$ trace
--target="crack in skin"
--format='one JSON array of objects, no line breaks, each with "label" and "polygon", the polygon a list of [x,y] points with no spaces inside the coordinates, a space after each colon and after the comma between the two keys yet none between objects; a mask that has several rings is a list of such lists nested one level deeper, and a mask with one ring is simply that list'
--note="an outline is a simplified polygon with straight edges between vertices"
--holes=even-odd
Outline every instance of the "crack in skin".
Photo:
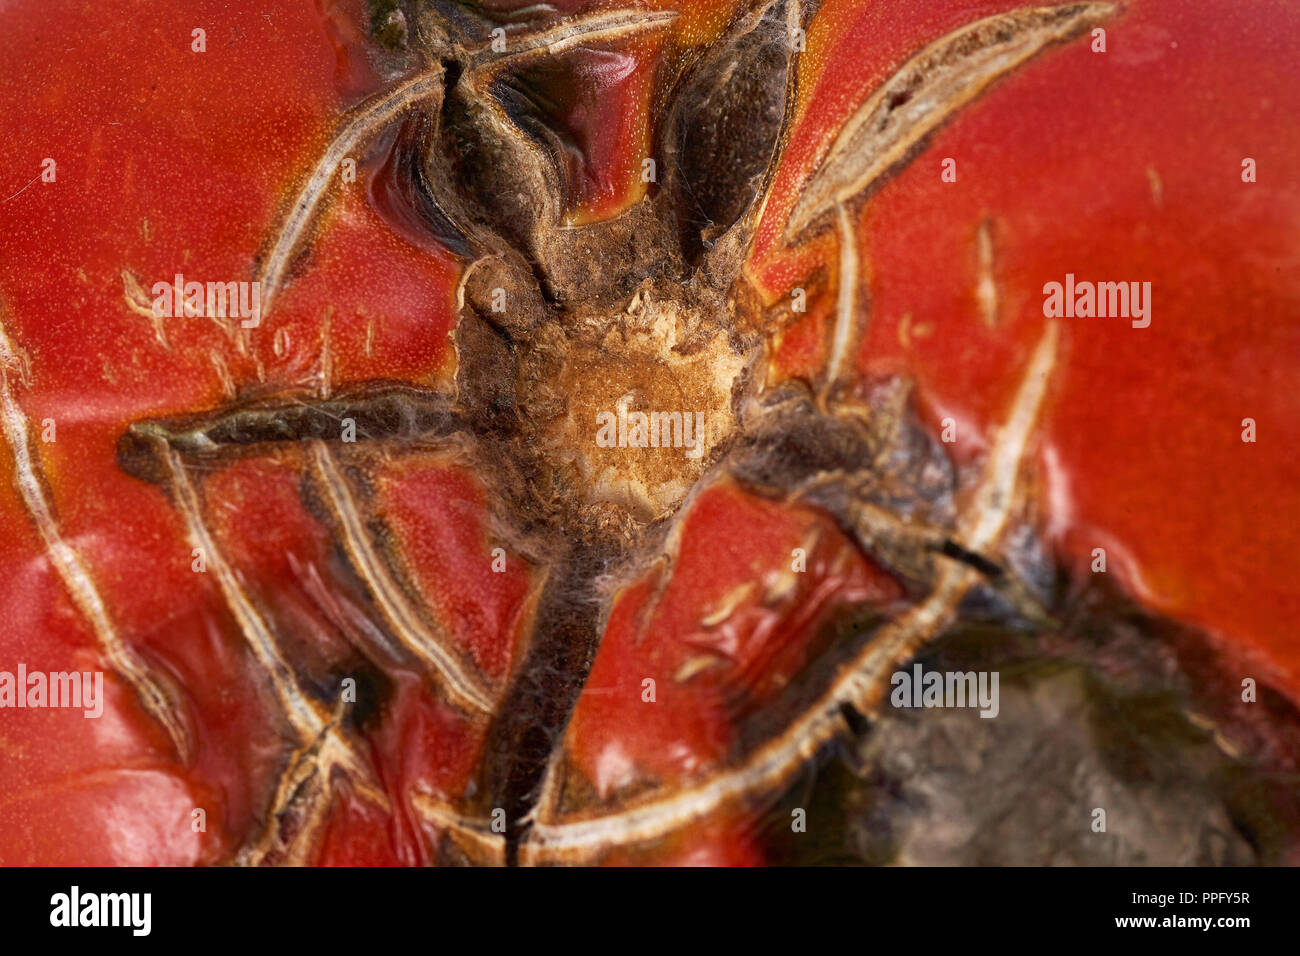
[{"label": "crack in skin", "polygon": [[469,68],[475,73],[489,76],[513,65],[520,60],[556,56],[588,44],[634,37],[644,32],[667,28],[679,17],[678,12],[671,10],[616,9],[577,15],[551,28],[506,38],[512,48],[500,53],[493,50],[491,42],[481,44],[468,51]]},{"label": "crack in skin", "polygon": [[469,662],[461,659],[438,628],[426,626],[416,609],[412,608],[369,540],[355,501],[344,477],[323,441],[314,440],[311,444],[312,471],[324,493],[339,529],[336,536],[341,540],[354,568],[365,583],[391,630],[408,650],[436,671],[442,685],[457,704],[490,715],[495,709],[491,692]]},{"label": "crack in skin", "polygon": [[976,297],[984,322],[990,329],[998,325],[1000,308],[997,285],[994,275],[995,257],[992,220],[985,218],[978,224],[976,238],[978,276],[976,290]]},{"label": "crack in skin", "polygon": [[446,832],[470,859],[500,866],[506,865],[506,839],[503,834],[493,829],[493,820],[463,815],[428,793],[416,792],[412,797],[413,807],[421,819],[434,824]]},{"label": "crack in skin", "polygon": [[0,429],[6,438],[14,461],[14,480],[27,511],[44,544],[51,563],[68,591],[69,597],[90,626],[109,666],[132,688],[146,711],[162,726],[182,764],[189,764],[195,751],[191,732],[177,701],[178,695],[154,669],[120,637],[83,556],[63,539],[42,467],[33,457],[28,438],[28,422],[13,393],[9,376],[16,372],[20,381],[27,384],[29,376],[27,356],[13,346],[7,334],[4,307],[0,302]]},{"label": "crack in skin", "polygon": [[304,862],[311,850],[312,838],[327,817],[333,796],[333,770],[344,771],[359,794],[386,810],[392,810],[386,795],[371,783],[372,771],[356,744],[344,738],[340,724],[341,712],[330,714],[304,693],[290,663],[284,656],[275,633],[212,538],[203,519],[202,505],[178,453],[165,445],[158,450],[169,471],[169,486],[176,506],[185,519],[191,544],[202,551],[215,573],[220,591],[244,638],[270,684],[298,744],[289,757],[270,804],[263,833],[238,853],[235,861],[249,866],[271,861]]},{"label": "crack in skin", "polygon": [[862,334],[860,316],[865,316],[866,310],[860,308],[857,300],[859,260],[857,249],[856,231],[843,204],[837,202],[835,208],[840,252],[836,316],[830,354],[827,363],[823,387],[818,397],[824,402],[828,392],[843,380],[845,373],[845,364]]},{"label": "crack in skin", "polygon": [[[430,682],[457,709],[492,714],[479,782],[486,800],[506,811],[505,835],[425,794],[413,798],[418,816],[444,829],[469,857],[510,864],[584,859],[608,847],[653,839],[741,796],[778,787],[846,727],[845,706],[872,713],[891,668],[948,625],[965,593],[985,582],[1024,615],[1040,611],[1031,592],[994,556],[1021,495],[1019,482],[1053,365],[1058,331],[1048,325],[972,499],[960,510],[907,475],[917,446],[905,418],[906,398],[877,408],[848,393],[852,353],[868,310],[862,299],[852,211],[939,126],[1005,74],[1116,10],[1107,3],[1069,4],[989,17],[938,40],[905,63],[851,118],[796,206],[784,235],[796,243],[830,210],[837,214],[841,253],[833,347],[817,396],[795,386],[763,392],[770,330],[742,268],[794,118],[797,53],[788,40],[816,14],[816,4],[771,0],[749,6],[708,54],[738,77],[777,58],[785,67],[758,91],[685,68],[672,92],[663,190],[608,221],[556,230],[563,175],[542,143],[526,134],[484,78],[521,61],[665,27],[673,17],[629,10],[584,15],[537,31],[508,35],[509,53],[451,41],[446,30],[424,37],[433,67],[350,112],[289,211],[263,268],[265,316],[287,282],[289,265],[319,215],[333,170],[346,151],[421,104],[432,105],[418,180],[470,250],[458,284],[455,393],[377,381],[329,396],[283,395],[247,400],[189,418],[134,423],[118,445],[120,465],[139,478],[170,486],[196,540],[208,540],[185,470],[300,444],[341,525],[334,532],[370,590],[375,613],[429,664]],[[656,558],[697,495],[715,479],[731,476],[768,494],[825,506],[868,554],[878,548],[930,588],[919,603],[880,630],[815,703],[742,764],[682,792],[586,820],[560,814],[564,733],[599,645],[610,605],[609,581],[629,579]],[[421,634],[420,615],[385,577],[385,556],[371,546],[329,449],[345,417],[357,423],[357,441],[393,452],[455,443],[484,488],[513,550],[547,571],[526,656],[499,699],[466,670],[437,635]],[[620,501],[595,480],[580,428],[572,423],[563,381],[590,383],[595,403],[631,396],[683,395],[729,426],[696,464],[682,456],[676,473],[651,477],[635,459],[609,481],[627,481],[628,495]],[[299,736],[299,747],[274,797],[275,817],[307,802],[291,856],[302,853],[326,809],[333,768],[364,781],[363,763],[326,717],[308,708],[267,627],[222,561],[218,575],[224,594]],[[713,121],[758,95],[775,124],[741,166],[764,170],[760,180],[717,194],[706,242],[684,240],[700,210],[684,208],[693,175],[669,134]],[[531,204],[505,204],[491,182],[468,181],[454,149],[467,124],[481,152],[476,166],[503,172],[521,195],[537,185]],[[889,519],[891,494],[922,503],[935,521],[906,535]],[[832,440],[804,457],[789,426],[802,407]],[[267,860],[275,840],[265,833],[246,850],[245,861]],[[644,344],[637,362],[621,362],[630,341]],[[511,305],[506,315],[491,307],[499,289]]]},{"label": "crack in skin", "polygon": [[[355,108],[350,114],[290,206],[289,214],[257,276],[262,288],[262,313],[269,311],[286,279],[290,263],[306,231],[319,214],[335,172],[349,152],[387,126],[397,117],[421,102],[441,99],[444,74],[439,66],[415,77]],[[245,327],[252,328],[253,324],[245,322]]]}]

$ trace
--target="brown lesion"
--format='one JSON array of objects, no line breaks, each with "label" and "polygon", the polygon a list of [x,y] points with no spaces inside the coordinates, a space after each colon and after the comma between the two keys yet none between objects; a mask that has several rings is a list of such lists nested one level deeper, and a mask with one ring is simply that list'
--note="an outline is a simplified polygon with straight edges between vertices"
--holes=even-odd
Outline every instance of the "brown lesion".
[{"label": "brown lesion", "polygon": [[381,520],[360,505],[345,467],[323,441],[313,439],[307,452],[310,485],[350,566],[365,587],[380,616],[400,645],[424,666],[451,702],[470,713],[492,714],[501,688],[493,687],[468,656],[457,649],[442,626],[416,596],[393,549],[380,544],[388,536]]},{"label": "brown lesion", "polygon": [[[544,389],[559,412],[544,433],[547,455],[576,469],[575,483],[592,503],[617,505],[644,523],[672,513],[716,457],[719,448],[737,431],[732,396],[751,357],[723,328],[705,326],[676,300],[658,301],[654,289],[635,296],[612,328],[594,323],[590,332],[567,336],[552,375],[537,375],[537,389]],[[655,442],[658,447],[600,446],[596,440],[603,421],[608,441],[608,415],[617,419],[630,413],[654,417],[654,436],[632,433],[629,438]]]}]

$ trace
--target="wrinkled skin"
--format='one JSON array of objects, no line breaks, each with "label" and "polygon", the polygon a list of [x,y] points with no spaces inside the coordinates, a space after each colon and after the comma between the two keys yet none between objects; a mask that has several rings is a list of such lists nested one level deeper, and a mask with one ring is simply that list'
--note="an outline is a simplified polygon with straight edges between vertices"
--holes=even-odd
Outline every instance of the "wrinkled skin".
[{"label": "wrinkled skin", "polygon": [[[1300,15],[1280,2],[1253,10],[1167,0],[1025,9],[1009,2],[654,3],[651,10],[566,2],[512,16],[527,3],[336,3],[271,13],[249,4],[120,3],[116,12],[53,0],[0,10],[5,176],[0,291],[4,434],[0,464],[0,670],[104,670],[107,702],[99,720],[62,710],[0,710],[0,863],[248,863],[1295,862],[1298,856],[1296,574],[1300,569],[1299,400],[1287,384],[1297,350],[1300,93],[1288,79]],[[891,708],[888,676],[917,659],[934,669],[1001,671],[1000,717]],[[1041,288],[1065,275],[1153,282],[1153,323],[1043,317]],[[179,272],[200,281],[261,281],[261,323],[151,315],[149,288]],[[629,408],[703,411],[710,428],[697,459],[679,449],[601,447],[595,414]],[[1109,841],[1088,828],[1095,806],[1112,814]]]}]

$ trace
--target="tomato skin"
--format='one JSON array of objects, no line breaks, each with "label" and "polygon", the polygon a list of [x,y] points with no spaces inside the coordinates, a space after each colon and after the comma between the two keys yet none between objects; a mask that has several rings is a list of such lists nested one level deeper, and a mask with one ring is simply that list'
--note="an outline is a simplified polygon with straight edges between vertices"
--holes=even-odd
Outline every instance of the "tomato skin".
[{"label": "tomato skin", "polygon": [[[824,513],[760,499],[729,482],[711,485],[690,504],[663,561],[620,591],[612,608],[597,658],[567,729],[562,776],[570,790],[590,794],[589,801],[562,808],[575,819],[614,810],[652,785],[664,794],[735,766],[741,727],[763,708],[777,706],[782,692],[810,663],[828,624],[851,608],[893,609],[903,592],[895,578],[861,553]],[[616,849],[597,858],[600,862],[670,865],[753,865],[765,859],[751,811],[729,806],[688,825],[662,844]]]},{"label": "tomato skin", "polygon": [[[459,264],[448,252],[395,231],[363,184],[331,203],[269,326],[246,339],[205,319],[171,319],[161,331],[131,304],[130,283],[248,278],[291,194],[332,137],[339,114],[383,86],[359,0],[274,9],[236,1],[121,0],[111,14],[82,0],[41,0],[0,10],[0,60],[23,67],[0,73],[0,141],[4,141],[0,323],[29,366],[6,370],[63,539],[80,554],[120,636],[183,695],[182,717],[196,747],[185,761],[125,682],[106,670],[107,705],[101,721],[46,709],[0,715],[0,864],[211,864],[228,860],[258,823],[285,757],[286,727],[213,577],[196,574],[184,520],[165,493],[120,469],[116,449],[126,423],[218,407],[238,393],[386,379],[449,384]],[[1300,90],[1289,80],[1300,10],[1276,3],[1266,17],[1208,2],[1131,0],[1107,27],[1108,52],[1093,53],[1086,38],[1047,51],[963,110],[856,215],[857,235],[871,310],[856,362],[862,377],[911,377],[928,427],[957,422],[956,461],[974,465],[987,450],[1043,327],[1042,284],[1065,276],[1153,283],[1152,327],[1111,319],[1067,319],[1037,453],[1044,480],[1037,519],[1062,564],[1084,577],[1099,546],[1122,585],[1150,608],[1209,629],[1299,700],[1300,526],[1300,397],[1289,384],[1300,349],[1300,245]],[[794,603],[774,613],[753,594],[737,600],[727,654],[751,710],[807,663],[819,628],[842,605],[898,600],[898,585],[812,511],[756,500],[724,482],[697,499],[684,519],[676,569],[656,569],[617,595],[600,652],[565,739],[565,757],[610,807],[630,779],[675,785],[726,764],[739,719],[717,684],[671,679],[718,630],[698,625],[748,580],[780,573],[811,527],[822,535]],[[797,116],[748,271],[765,295],[777,300],[835,254],[826,236],[792,252],[780,239],[786,215],[846,116],[914,50],[964,23],[1022,3],[927,0],[906,6],[827,0],[809,33]],[[541,573],[511,553],[504,574],[492,570],[491,504],[479,482],[452,462],[430,458],[382,471],[375,504],[393,524],[414,580],[485,675],[505,683],[519,662]],[[432,864],[444,832],[414,811],[413,793],[486,813],[476,786],[486,728],[428,695],[420,675],[391,665],[389,708],[359,732],[391,813],[344,785],[324,824],[316,863]],[[228,516],[212,528],[258,596],[308,640],[301,651],[326,673],[349,654],[309,582],[336,589],[328,530],[302,500],[296,461],[245,462],[210,480],[203,493]],[[565,105],[563,122],[588,149],[574,221],[605,218],[640,197],[639,158],[653,138],[651,66],[718,35],[730,9],[727,2],[680,4],[683,18],[672,38],[625,53],[631,68],[600,73],[601,58],[573,56],[597,90]],[[72,599],[34,526],[6,447],[0,480],[0,669],[103,669],[98,636]],[[748,817],[717,814],[654,847],[610,852],[605,863],[763,863]],[[832,314],[825,300],[775,339],[774,377],[816,377]],[[981,227],[991,236],[998,317],[987,322],[979,296]],[[658,703],[642,701],[641,679],[662,673]],[[940,158],[957,159],[958,181],[941,181]],[[1259,182],[1241,182],[1243,158],[1257,160]],[[1241,442],[1242,419],[1258,422],[1258,442]],[[36,181],[47,156],[58,164],[55,182]],[[191,51],[193,29],[206,30],[207,52]],[[57,441],[40,441],[44,421],[56,422]]]},{"label": "tomato skin", "polygon": [[[446,374],[454,276],[451,260],[404,243],[356,192],[336,203],[299,283],[277,308],[278,347],[272,335],[251,335],[246,351],[209,319],[170,319],[160,333],[128,301],[125,273],[145,290],[180,273],[196,281],[246,279],[287,192],[331,137],[338,112],[382,84],[368,63],[361,4],[293,5],[270,14],[246,4],[172,2],[119,4],[112,13],[80,2],[10,4],[0,15],[0,44],[5,62],[24,65],[0,78],[6,176],[23,176],[0,209],[6,240],[0,279],[5,333],[30,363],[26,379],[6,369],[63,538],[81,555],[119,634],[184,691],[183,720],[198,742],[193,762],[184,764],[129,688],[107,672],[110,700],[102,721],[74,719],[59,711],[5,711],[5,810],[0,811],[0,859],[5,863],[214,863],[228,858],[261,813],[282,761],[280,717],[257,689],[263,682],[210,575],[195,574],[183,522],[162,490],[129,477],[117,466],[116,445],[127,422],[220,405],[236,390],[311,383],[327,360],[332,383],[377,377],[436,377]],[[96,637],[69,598],[15,486],[10,457],[1,483],[5,627],[0,638],[0,666],[48,670],[98,667]],[[231,540],[265,553],[247,555],[268,593],[292,594],[288,563],[320,561],[319,528],[301,509],[295,476],[262,470],[258,493],[240,492],[237,472],[210,490],[247,519]],[[21,186],[40,172],[44,157],[55,159],[56,181]],[[206,52],[191,52],[192,30],[206,30]],[[40,442],[41,422],[55,421],[57,440]],[[205,830],[190,826],[194,809],[205,810]]]},{"label": "tomato skin", "polygon": [[598,798],[606,802],[644,775],[669,788],[726,763],[736,723],[774,698],[808,664],[811,640],[838,609],[870,603],[886,606],[902,594],[892,577],[861,555],[827,517],[809,508],[794,508],[756,498],[729,484],[712,486],[690,505],[669,560],[623,590],[613,606],[597,660],[569,726],[574,770],[585,774]]},{"label": "tomato skin", "polygon": [[[1151,282],[1153,315],[1147,329],[1120,318],[1066,318],[1037,460],[1043,476],[1039,521],[1063,564],[1078,576],[1091,575],[1095,548],[1107,550],[1107,571],[1150,608],[1203,627],[1254,659],[1254,666],[1294,697],[1300,694],[1300,640],[1293,626],[1300,604],[1293,582],[1300,568],[1300,458],[1300,393],[1286,384],[1300,352],[1296,278],[1300,255],[1293,224],[1300,213],[1300,91],[1288,80],[1300,11],[1281,3],[1250,10],[1174,0],[1133,0],[1106,25],[1107,53],[1094,53],[1088,36],[1047,50],[965,107],[868,201],[857,220],[864,285],[872,304],[857,359],[863,376],[904,374],[918,383],[918,399],[935,435],[946,418],[956,422],[955,458],[969,462],[985,452],[1045,324],[1043,286],[1073,273],[1079,280]],[[1017,3],[932,2],[884,6],[829,0],[809,35],[811,56],[801,69],[803,109],[779,173],[751,269],[776,296],[795,283],[801,266],[778,248],[785,212],[845,118],[920,42]],[[786,334],[778,365],[798,375],[824,361],[822,314],[810,308],[809,321]],[[981,224],[990,238],[998,318],[990,325],[979,299]],[[942,181],[942,159],[956,159],[956,182]],[[1258,441],[1241,441],[1246,418],[1258,423]],[[1242,182],[1246,157],[1260,169],[1257,182]]]}]

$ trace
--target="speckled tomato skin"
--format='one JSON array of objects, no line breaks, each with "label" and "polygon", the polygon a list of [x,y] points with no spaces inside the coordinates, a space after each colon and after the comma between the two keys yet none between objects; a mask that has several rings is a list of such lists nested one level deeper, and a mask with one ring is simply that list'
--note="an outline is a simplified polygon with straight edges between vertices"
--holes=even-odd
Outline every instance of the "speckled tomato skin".
[{"label": "speckled tomato skin", "polygon": [[[178,272],[203,279],[247,276],[288,193],[319,156],[341,111],[384,84],[368,57],[359,2],[276,7],[240,2],[42,0],[0,8],[2,184],[0,290],[7,336],[31,361],[16,398],[30,423],[56,420],[57,441],[36,444],[65,539],[85,557],[121,636],[185,690],[186,717],[198,747],[184,763],[127,687],[111,675],[104,718],[88,721],[56,711],[7,711],[0,718],[0,864],[199,864],[225,861],[255,822],[274,778],[281,731],[212,579],[193,573],[183,524],[163,492],[121,472],[114,451],[127,422],[216,406],[238,388],[298,384],[318,374],[327,354],[334,384],[378,378],[447,382],[458,265],[450,255],[392,229],[361,187],[333,204],[273,321],[243,354],[207,319],[170,321],[164,345],[124,296],[124,270],[147,286]],[[1041,285],[1067,273],[1153,282],[1155,309],[1150,329],[1098,318],[1069,322],[1043,429],[1041,523],[1063,562],[1085,569],[1093,547],[1106,546],[1122,584],[1153,609],[1202,625],[1256,659],[1261,672],[1300,697],[1296,581],[1300,566],[1300,399],[1291,381],[1299,354],[1300,88],[1290,80],[1300,15],[1292,5],[1132,0],[1109,27],[1105,55],[1081,42],[1049,51],[968,107],[867,204],[857,224],[872,308],[857,368],[914,377],[928,424],[957,419],[957,459],[970,462],[986,448],[1043,325]],[[800,108],[748,272],[770,298],[782,297],[830,247],[814,244],[795,258],[778,241],[786,213],[841,122],[910,52],[963,23],[1019,4],[937,0],[898,4],[827,0],[810,34],[800,76]],[[381,478],[386,502],[425,594],[457,621],[456,640],[488,668],[508,672],[525,629],[536,575],[519,561],[505,577],[482,571],[493,547],[481,487],[464,470],[436,458],[400,463]],[[321,839],[318,863],[435,863],[437,836],[409,810],[414,790],[463,798],[472,787],[483,739],[411,674],[394,671],[389,706],[365,741],[395,811],[386,815],[343,790]],[[309,572],[328,561],[328,535],[304,509],[294,475],[251,461],[221,478],[219,536],[238,552],[240,571],[330,657],[333,625]],[[620,626],[653,581],[623,592],[565,744],[596,781],[619,760],[662,774],[702,765],[727,746],[727,713],[690,695],[663,702],[663,721],[609,703],[607,690],[642,649]],[[67,594],[17,489],[8,450],[0,466],[0,665],[46,670],[102,667],[96,636]],[[679,565],[653,614],[688,621],[716,603],[722,578],[780,574],[794,542],[826,519],[724,490],[692,501],[682,555],[722,548],[723,576]],[[623,81],[566,116],[591,146],[581,215],[606,216],[638,194],[635,159],[651,135],[645,86]],[[612,854],[608,863],[762,863],[745,820],[714,818],[648,852]],[[857,553],[818,564],[801,586],[825,602],[892,599],[892,584]],[[778,340],[774,376],[811,374],[823,356],[825,309]],[[818,615],[794,614],[766,633],[757,684],[795,663]],[[992,220],[1000,314],[990,327],[978,309],[975,229]],[[681,45],[714,36],[728,5],[682,3]],[[57,160],[57,182],[32,182],[46,156]],[[957,158],[958,182],[940,181],[939,159]],[[1259,183],[1241,183],[1241,159],[1257,159]],[[1259,422],[1259,442],[1241,443],[1242,418]],[[190,52],[193,28],[207,30],[207,53]],[[206,831],[191,827],[193,809],[206,810]]]}]

